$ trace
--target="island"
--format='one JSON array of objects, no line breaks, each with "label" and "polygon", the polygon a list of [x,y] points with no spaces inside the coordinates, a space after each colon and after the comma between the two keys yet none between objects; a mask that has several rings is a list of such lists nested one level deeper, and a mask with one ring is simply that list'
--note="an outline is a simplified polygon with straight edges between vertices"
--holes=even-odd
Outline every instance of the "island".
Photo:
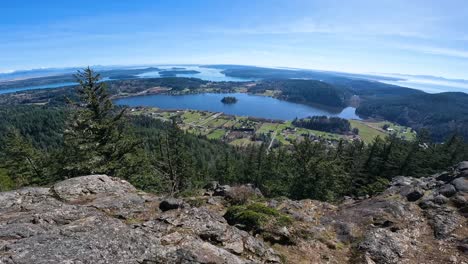
[{"label": "island", "polygon": [[227,104],[234,104],[238,101],[236,97],[228,96],[227,97],[223,97],[221,101],[222,103]]}]

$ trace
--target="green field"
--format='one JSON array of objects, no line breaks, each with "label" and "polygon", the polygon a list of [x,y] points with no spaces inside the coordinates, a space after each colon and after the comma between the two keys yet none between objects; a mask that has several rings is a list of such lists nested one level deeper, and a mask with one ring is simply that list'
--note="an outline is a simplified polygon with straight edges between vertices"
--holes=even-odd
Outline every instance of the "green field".
[{"label": "green field", "polygon": [[185,111],[182,117],[185,123],[191,123],[195,124],[202,121],[203,120],[208,116],[202,113],[203,112],[193,111]]},{"label": "green field", "polygon": [[[137,115],[147,115],[165,120],[177,115],[182,118],[181,128],[187,132],[197,135],[203,135],[210,139],[225,140],[226,142],[236,146],[245,146],[259,143],[251,141],[252,134],[247,133],[243,134],[242,138],[232,140],[230,137],[223,137],[233,128],[252,128],[257,135],[264,134],[269,135],[271,139],[276,134],[275,140],[285,145],[289,145],[296,140],[303,140],[304,137],[311,136],[334,141],[352,137],[320,131],[307,129],[293,126],[291,121],[287,121],[283,123],[263,122],[240,116],[233,117],[221,115],[213,119],[212,117],[215,113],[191,110],[174,112],[161,112],[155,108],[132,109],[132,114]],[[409,140],[413,140],[417,134],[411,130],[413,129],[385,121],[372,121],[350,120],[351,127],[359,129],[359,137],[367,144],[371,143],[378,135],[383,138],[391,134]]]},{"label": "green field", "polygon": [[413,140],[416,138],[416,134],[411,128],[403,126],[398,125],[391,122],[386,121],[383,121],[379,122],[368,122],[366,123],[373,127],[382,129],[386,125],[390,128],[394,130],[386,133],[388,134],[395,134],[399,137],[408,140]]},{"label": "green field", "polygon": [[217,129],[213,131],[209,134],[207,136],[208,139],[220,139],[225,135],[226,131],[221,129]]},{"label": "green field", "polygon": [[210,121],[203,125],[210,127],[217,128],[217,127],[221,127],[229,120],[223,119],[225,118],[218,117],[218,118],[210,120]]},{"label": "green field", "polygon": [[267,134],[271,132],[269,131],[276,131],[278,124],[276,123],[263,123],[260,128],[255,132],[258,134]]},{"label": "green field", "polygon": [[[365,143],[371,143],[375,137],[379,136],[383,138],[389,135],[395,135],[406,140],[413,140],[416,138],[416,134],[411,128],[402,126],[386,121],[374,122],[354,120],[350,120],[351,126],[353,128],[359,128],[359,135]],[[394,130],[388,131],[384,130],[385,125]]]},{"label": "green field", "polygon": [[362,140],[367,144],[371,143],[377,136],[381,136],[379,137],[384,138],[388,135],[387,134],[379,130],[368,125],[364,122],[356,120],[350,120],[351,126],[352,128],[356,128],[359,129],[359,135]]}]

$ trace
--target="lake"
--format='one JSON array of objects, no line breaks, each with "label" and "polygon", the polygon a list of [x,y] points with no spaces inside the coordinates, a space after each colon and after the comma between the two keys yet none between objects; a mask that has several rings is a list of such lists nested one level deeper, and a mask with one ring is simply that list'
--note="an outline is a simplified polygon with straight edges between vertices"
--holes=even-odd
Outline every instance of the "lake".
[{"label": "lake", "polygon": [[[316,107],[279,100],[271,97],[252,95],[244,93],[216,94],[214,93],[206,93],[202,94],[178,95],[151,95],[130,97],[114,100],[117,105],[126,105],[132,107],[142,106],[155,107],[163,109],[187,109],[208,111],[215,112],[222,112],[226,114],[242,116],[248,116],[271,119],[286,120],[291,120],[297,117],[302,118],[310,116],[335,116],[348,119],[360,119],[355,112],[355,108],[351,107],[347,107],[341,111],[334,112]],[[226,96],[235,96],[239,101],[234,104],[222,104],[221,99]]]}]

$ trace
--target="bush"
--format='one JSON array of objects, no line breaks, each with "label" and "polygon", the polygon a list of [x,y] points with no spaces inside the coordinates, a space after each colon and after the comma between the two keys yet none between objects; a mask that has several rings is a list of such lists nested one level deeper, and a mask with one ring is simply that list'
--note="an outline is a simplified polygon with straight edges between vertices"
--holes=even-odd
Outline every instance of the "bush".
[{"label": "bush", "polygon": [[15,188],[15,182],[7,175],[5,170],[1,169],[0,170],[0,191],[2,192],[11,190]]},{"label": "bush", "polygon": [[288,226],[292,221],[290,217],[280,212],[273,208],[271,208],[260,203],[254,203],[249,205],[236,206],[232,206],[229,208],[224,216],[228,223],[232,225],[242,225],[245,230],[258,232],[267,229],[274,229],[275,227]]}]

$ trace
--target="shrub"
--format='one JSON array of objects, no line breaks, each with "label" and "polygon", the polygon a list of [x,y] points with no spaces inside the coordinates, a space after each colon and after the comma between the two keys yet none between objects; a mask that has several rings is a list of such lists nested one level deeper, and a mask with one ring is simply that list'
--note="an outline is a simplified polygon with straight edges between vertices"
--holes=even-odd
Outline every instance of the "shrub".
[{"label": "shrub", "polygon": [[275,227],[286,226],[292,222],[290,217],[278,211],[263,204],[259,203],[254,203],[249,205],[233,206],[229,208],[224,216],[228,223],[232,225],[242,225],[246,230],[258,232],[267,228],[270,229],[274,229]]}]

